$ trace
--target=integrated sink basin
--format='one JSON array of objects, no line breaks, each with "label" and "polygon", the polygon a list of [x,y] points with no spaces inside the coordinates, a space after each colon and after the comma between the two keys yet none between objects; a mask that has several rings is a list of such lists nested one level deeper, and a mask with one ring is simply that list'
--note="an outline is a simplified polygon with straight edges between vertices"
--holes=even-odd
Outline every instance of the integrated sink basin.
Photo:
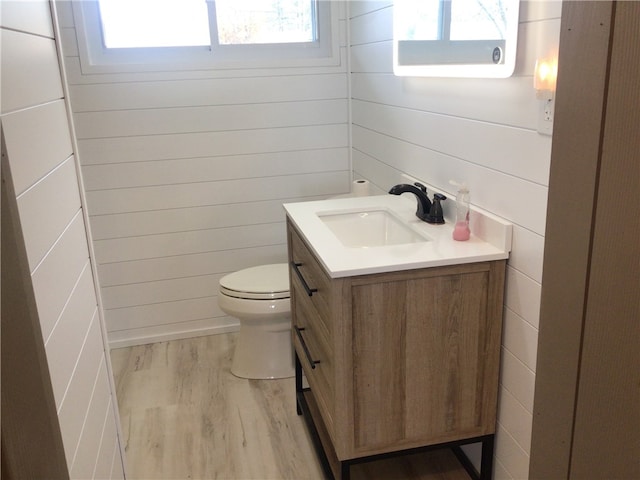
[{"label": "integrated sink basin", "polygon": [[363,248],[427,242],[431,239],[414,230],[391,212],[385,209],[372,209],[363,211],[337,212],[318,212],[317,214],[320,219],[345,247]]}]

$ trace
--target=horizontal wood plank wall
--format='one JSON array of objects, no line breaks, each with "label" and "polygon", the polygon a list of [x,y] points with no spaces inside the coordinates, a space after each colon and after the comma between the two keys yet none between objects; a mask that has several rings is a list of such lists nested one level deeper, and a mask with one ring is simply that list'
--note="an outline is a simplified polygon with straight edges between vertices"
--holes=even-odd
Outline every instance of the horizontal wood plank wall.
[{"label": "horizontal wood plank wall", "polygon": [[332,66],[233,70],[209,70],[137,73],[90,74],[82,73],[73,8],[69,2],[60,2],[63,47],[89,212],[110,342],[115,347],[237,329],[237,320],[225,315],[217,306],[218,280],[226,273],[254,265],[287,261],[283,203],[316,199],[348,192],[350,179],[347,70],[346,63],[346,9],[339,1],[330,4],[339,11],[340,65]]},{"label": "horizontal wood plank wall", "polygon": [[[448,180],[466,181],[470,186],[472,203],[514,223],[513,247],[508,265],[504,315],[499,418],[495,466],[496,478],[527,478],[529,460],[544,238],[551,143],[551,138],[537,133],[538,102],[533,89],[533,71],[536,58],[556,51],[559,39],[561,2],[521,1],[518,56],[514,75],[507,79],[451,79],[395,77],[392,66],[392,1],[370,0],[349,2],[350,51],[351,57],[353,172],[355,177],[368,179],[380,193],[386,191],[394,184],[407,182],[406,174],[435,186],[445,193],[456,194]],[[451,203],[444,202],[445,210],[454,207]]]},{"label": "horizontal wood plank wall", "polygon": [[58,60],[50,5],[47,0],[3,1],[0,28],[2,50],[1,119],[11,177],[45,349],[68,469],[72,479],[123,478],[123,465],[118,444],[114,404],[106,366],[108,359],[105,352],[80,197],[78,180]]}]

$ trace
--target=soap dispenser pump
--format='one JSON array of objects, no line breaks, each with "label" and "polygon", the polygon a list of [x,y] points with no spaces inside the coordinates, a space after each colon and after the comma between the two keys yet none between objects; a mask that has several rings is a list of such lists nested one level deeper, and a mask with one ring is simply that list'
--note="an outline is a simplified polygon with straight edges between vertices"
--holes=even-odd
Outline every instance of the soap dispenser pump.
[{"label": "soap dispenser pump", "polygon": [[469,220],[470,212],[470,194],[469,189],[465,183],[460,184],[452,181],[450,183],[458,187],[458,190],[456,198],[456,221],[453,232],[453,239],[459,241],[464,241],[469,240],[470,236]]}]

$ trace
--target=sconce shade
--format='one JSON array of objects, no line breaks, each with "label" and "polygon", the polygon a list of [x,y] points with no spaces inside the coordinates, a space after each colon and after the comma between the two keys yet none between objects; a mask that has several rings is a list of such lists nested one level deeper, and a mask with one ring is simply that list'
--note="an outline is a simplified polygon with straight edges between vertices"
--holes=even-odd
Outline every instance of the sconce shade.
[{"label": "sconce shade", "polygon": [[534,88],[539,99],[552,99],[556,89],[558,63],[557,59],[538,59],[535,66],[534,81]]}]

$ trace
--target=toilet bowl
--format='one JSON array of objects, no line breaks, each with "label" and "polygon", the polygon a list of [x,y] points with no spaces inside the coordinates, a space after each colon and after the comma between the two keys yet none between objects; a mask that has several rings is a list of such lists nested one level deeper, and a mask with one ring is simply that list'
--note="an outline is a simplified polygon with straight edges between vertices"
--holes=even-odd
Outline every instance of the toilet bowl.
[{"label": "toilet bowl", "polygon": [[293,352],[291,337],[291,319],[288,264],[273,264],[248,268],[227,275],[219,280],[218,306],[227,314],[237,318],[240,322],[240,331],[233,358],[231,372],[237,377],[253,379],[270,379],[290,377],[294,375]]}]

